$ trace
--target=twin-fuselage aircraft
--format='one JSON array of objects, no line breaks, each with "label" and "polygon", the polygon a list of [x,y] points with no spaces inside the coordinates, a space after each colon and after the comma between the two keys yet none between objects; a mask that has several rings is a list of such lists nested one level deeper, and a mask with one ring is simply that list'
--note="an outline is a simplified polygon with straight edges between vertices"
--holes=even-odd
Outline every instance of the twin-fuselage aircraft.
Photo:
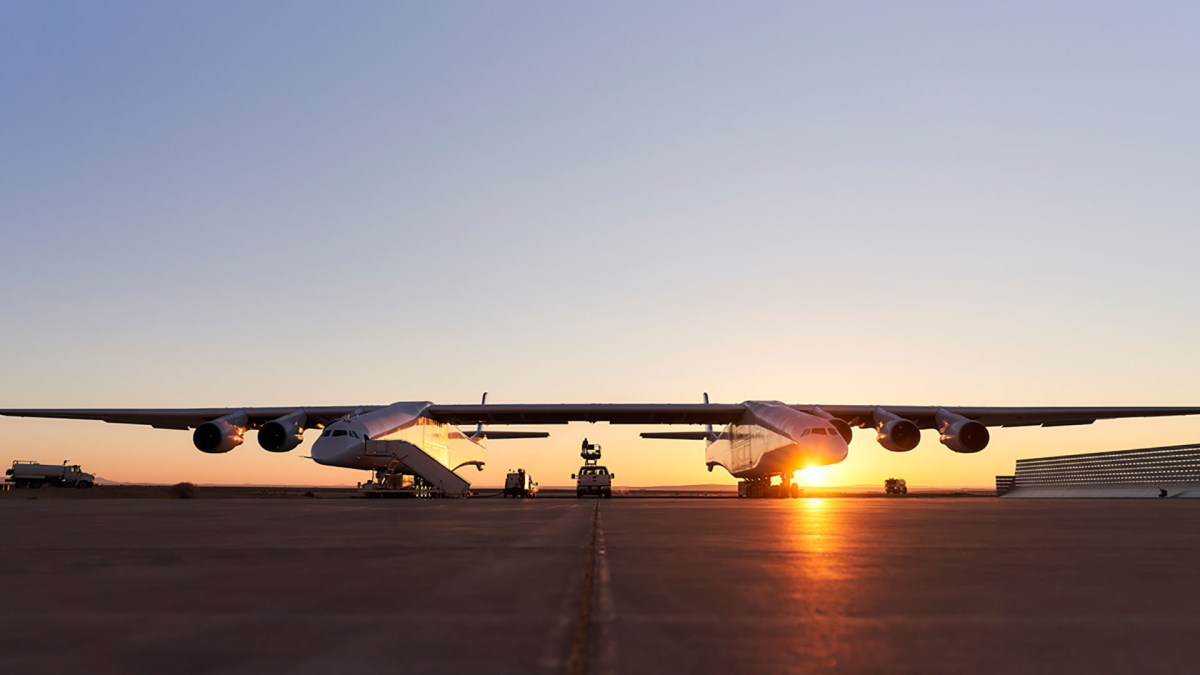
[{"label": "twin-fuselage aircraft", "polygon": [[[786,493],[793,473],[801,469],[839,463],[847,457],[852,427],[875,429],[878,443],[892,452],[907,452],[919,445],[922,429],[937,429],[940,442],[956,453],[974,453],[983,450],[990,441],[989,427],[1082,425],[1102,419],[1200,415],[1200,407],[983,407],[847,405],[796,405],[770,400],[729,404],[689,404],[487,404],[443,405],[426,402],[397,402],[390,405],[168,409],[6,409],[0,414],[10,416],[91,420],[193,431],[193,445],[205,453],[225,453],[242,444],[247,430],[256,429],[260,446],[271,452],[288,452],[301,444],[305,429],[322,430],[311,449],[311,459],[323,465],[364,470],[419,473],[418,461],[432,459],[450,471],[483,464],[485,440],[547,437],[548,432],[484,430],[484,425],[554,425],[575,422],[601,422],[636,425],[705,425],[703,430],[646,432],[644,438],[702,440],[707,442],[705,461],[710,471],[719,466],[743,481],[742,493],[762,497],[774,490]],[[477,424],[470,434],[457,426]],[[782,484],[771,487],[773,477],[780,477]]]}]

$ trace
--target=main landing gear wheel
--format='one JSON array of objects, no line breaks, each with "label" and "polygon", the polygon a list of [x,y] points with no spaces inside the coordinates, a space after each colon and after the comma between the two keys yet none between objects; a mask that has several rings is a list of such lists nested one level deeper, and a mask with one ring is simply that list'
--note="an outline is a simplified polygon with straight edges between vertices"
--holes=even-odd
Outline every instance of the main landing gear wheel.
[{"label": "main landing gear wheel", "polygon": [[801,496],[802,491],[798,485],[792,482],[790,475],[786,474],[781,476],[781,485],[779,486],[781,491],[780,497],[787,498],[797,498]]},{"label": "main landing gear wheel", "polygon": [[801,496],[802,492],[801,488],[785,476],[782,483],[776,485],[772,485],[769,478],[758,478],[742,480],[738,487],[738,496],[749,498],[797,498]]}]

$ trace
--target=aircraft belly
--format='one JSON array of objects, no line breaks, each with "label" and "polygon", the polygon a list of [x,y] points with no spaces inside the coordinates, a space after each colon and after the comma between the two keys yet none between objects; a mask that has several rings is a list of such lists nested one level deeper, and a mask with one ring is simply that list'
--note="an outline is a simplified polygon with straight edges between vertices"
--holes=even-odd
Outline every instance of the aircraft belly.
[{"label": "aircraft belly", "polygon": [[[842,461],[846,455],[843,444],[831,440],[825,443],[774,443],[770,445],[751,445],[749,453],[738,461],[739,457],[727,443],[724,452],[709,453],[708,460],[726,467],[733,476],[739,478],[761,478],[791,473],[802,468],[832,464]],[[713,443],[710,449],[718,445],[719,441]],[[730,463],[722,462],[722,458]]]}]

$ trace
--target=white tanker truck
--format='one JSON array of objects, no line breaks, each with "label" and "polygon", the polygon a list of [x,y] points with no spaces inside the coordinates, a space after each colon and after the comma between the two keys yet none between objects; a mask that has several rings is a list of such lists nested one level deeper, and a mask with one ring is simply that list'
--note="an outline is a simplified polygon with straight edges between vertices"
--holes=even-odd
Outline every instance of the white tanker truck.
[{"label": "white tanker truck", "polygon": [[11,483],[16,488],[39,488],[47,484],[60,487],[92,488],[95,483],[95,476],[81,471],[80,465],[69,465],[65,462],[61,465],[46,465],[35,462],[18,460],[13,462],[12,468],[6,470],[6,482]]}]

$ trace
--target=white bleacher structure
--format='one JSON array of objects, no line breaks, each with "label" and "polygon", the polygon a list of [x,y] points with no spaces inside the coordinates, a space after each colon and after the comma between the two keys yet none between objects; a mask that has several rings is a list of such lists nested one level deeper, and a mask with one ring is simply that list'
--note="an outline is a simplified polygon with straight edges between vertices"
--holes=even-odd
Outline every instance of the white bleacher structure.
[{"label": "white bleacher structure", "polygon": [[1051,498],[1153,498],[1200,497],[1200,444],[1173,446],[1023,459],[1017,460],[1014,476],[996,476],[997,495],[1010,498],[1036,497]]}]

